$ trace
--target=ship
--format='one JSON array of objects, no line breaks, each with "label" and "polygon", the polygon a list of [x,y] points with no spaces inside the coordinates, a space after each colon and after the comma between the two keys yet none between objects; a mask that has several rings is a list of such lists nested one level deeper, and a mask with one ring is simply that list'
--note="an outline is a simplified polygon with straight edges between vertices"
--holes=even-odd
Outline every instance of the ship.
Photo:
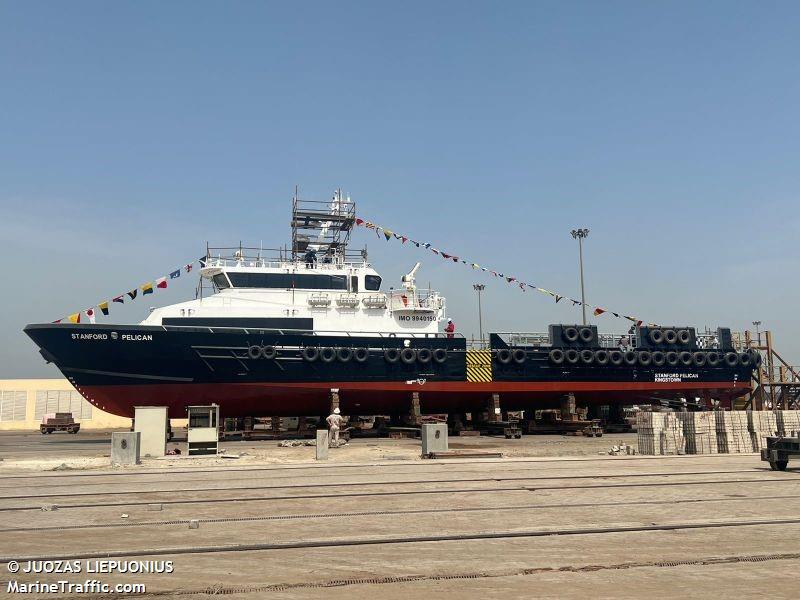
[{"label": "ship", "polygon": [[400,278],[398,287],[389,287],[368,259],[367,249],[352,250],[349,243],[356,220],[355,202],[337,190],[330,201],[292,199],[291,246],[272,249],[245,247],[207,248],[199,268],[200,281],[195,299],[154,309],[140,324],[46,323],[26,325],[24,332],[34,341],[46,361],[55,365],[92,406],[117,415],[133,418],[135,406],[167,406],[170,418],[185,418],[187,406],[217,404],[223,417],[316,416],[327,414],[334,398],[345,415],[397,415],[409,413],[452,414],[531,410],[559,406],[567,397],[579,405],[626,405],[692,401],[727,406],[750,391],[752,375],[762,359],[756,351],[738,348],[729,328],[700,332],[691,326],[635,326],[623,334],[600,333],[594,324],[552,324],[543,332],[491,332],[485,340],[469,340],[461,333],[444,331],[448,311],[444,295],[416,284],[420,262]]}]

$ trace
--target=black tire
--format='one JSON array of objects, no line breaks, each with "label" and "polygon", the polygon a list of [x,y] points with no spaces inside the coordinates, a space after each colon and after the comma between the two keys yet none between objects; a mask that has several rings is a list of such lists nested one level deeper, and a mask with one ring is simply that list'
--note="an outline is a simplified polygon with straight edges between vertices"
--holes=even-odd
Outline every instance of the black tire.
[{"label": "black tire", "polygon": [[369,357],[369,350],[363,347],[359,347],[354,350],[354,358],[356,362],[363,363],[367,361]]},{"label": "black tire", "polygon": [[639,364],[643,366],[647,366],[651,364],[652,360],[652,355],[649,351],[643,350],[637,353],[637,359]]},{"label": "black tire", "polygon": [[763,361],[762,355],[758,352],[751,349],[751,353],[753,358],[752,364],[753,362],[754,367],[758,368],[762,365]]},{"label": "black tire", "polygon": [[331,347],[323,347],[320,351],[320,359],[325,363],[330,363],[334,361],[337,356],[337,352],[335,348]]},{"label": "black tire", "polygon": [[443,348],[438,348],[433,351],[432,356],[434,361],[439,364],[442,364],[446,362],[448,357],[448,351]]},{"label": "black tire", "polygon": [[649,331],[649,336],[652,343],[658,345],[664,342],[664,335],[661,329],[653,329]]},{"label": "black tire", "polygon": [[502,364],[509,364],[512,359],[512,352],[508,349],[500,349],[497,353],[496,357],[498,361]]},{"label": "black tire", "polygon": [[277,356],[277,351],[275,347],[271,345],[261,346],[261,354],[262,358],[269,360],[274,360]]},{"label": "black tire", "polygon": [[665,353],[661,351],[653,351],[652,354],[652,362],[654,366],[663,366],[666,360]]},{"label": "black tire", "polygon": [[734,352],[727,352],[724,356],[724,360],[727,366],[734,367],[738,365],[738,355]]},{"label": "black tire", "polygon": [[776,471],[786,471],[788,464],[788,460],[773,460],[775,459],[769,461],[770,466],[771,470]]},{"label": "black tire", "polygon": [[519,364],[523,364],[527,359],[527,355],[525,351],[521,349],[517,348],[512,351],[512,358],[515,363]]},{"label": "black tire", "polygon": [[353,350],[348,347],[339,347],[336,352],[337,359],[341,362],[346,363],[352,359],[353,355]]},{"label": "black tire", "polygon": [[751,366],[752,360],[752,356],[748,353],[741,353],[738,358],[739,358],[739,364],[744,367]]},{"label": "black tire", "polygon": [[678,336],[676,331],[672,329],[668,329],[664,331],[664,342],[669,345],[673,345],[677,342]]},{"label": "black tire", "polygon": [[563,350],[557,348],[550,350],[548,356],[550,361],[557,365],[563,364],[565,360],[565,354]]},{"label": "black tire", "polygon": [[405,364],[409,365],[415,362],[417,357],[417,353],[415,349],[409,348],[403,348],[400,353],[400,360]]},{"label": "black tire", "polygon": [[384,357],[385,361],[391,364],[397,363],[400,358],[400,350],[397,348],[390,348],[385,350],[384,351]]},{"label": "black tire", "polygon": [[588,327],[584,327],[579,330],[579,336],[581,341],[588,344],[594,340],[594,333],[592,329]]},{"label": "black tire", "polygon": [[679,352],[679,360],[682,365],[687,366],[691,366],[693,363],[693,356],[691,352],[685,351]]},{"label": "black tire", "polygon": [[262,352],[261,346],[253,345],[249,347],[247,352],[249,357],[250,358],[255,360],[261,358]]},{"label": "black tire", "polygon": [[693,365],[700,367],[705,366],[707,359],[707,354],[704,352],[698,351],[693,353]]},{"label": "black tire", "polygon": [[584,349],[580,351],[581,362],[584,364],[592,364],[594,361],[594,351],[588,349]]},{"label": "black tire", "polygon": [[575,349],[571,348],[566,350],[565,354],[565,358],[568,363],[573,364],[577,364],[580,359],[580,353]]},{"label": "black tire", "polygon": [[632,366],[636,364],[638,359],[637,358],[637,353],[630,350],[625,352],[623,356],[624,362],[628,365]]},{"label": "black tire", "polygon": [[319,348],[312,346],[304,347],[301,353],[303,359],[308,362],[314,362],[318,360],[320,353]]},{"label": "black tire", "polygon": [[619,366],[623,364],[624,359],[623,354],[620,350],[612,350],[608,352],[609,358],[610,363],[615,366]]},{"label": "black tire", "polygon": [[691,335],[689,330],[684,329],[678,331],[677,334],[678,343],[684,345],[691,343]]},{"label": "black tire", "polygon": [[707,354],[706,361],[709,367],[717,367],[720,361],[720,357],[719,353],[715,352],[711,352]]},{"label": "black tire", "polygon": [[432,351],[428,348],[420,348],[417,352],[417,360],[421,363],[426,364],[431,362],[432,358]]},{"label": "black tire", "polygon": [[677,352],[672,351],[665,353],[665,358],[666,364],[673,367],[678,365],[679,361],[679,356]]},{"label": "black tire", "polygon": [[604,365],[608,364],[609,360],[609,352],[601,349],[594,352],[594,361],[599,365]]},{"label": "black tire", "polygon": [[577,327],[566,327],[562,332],[564,339],[569,342],[573,342],[577,341],[579,334]]}]

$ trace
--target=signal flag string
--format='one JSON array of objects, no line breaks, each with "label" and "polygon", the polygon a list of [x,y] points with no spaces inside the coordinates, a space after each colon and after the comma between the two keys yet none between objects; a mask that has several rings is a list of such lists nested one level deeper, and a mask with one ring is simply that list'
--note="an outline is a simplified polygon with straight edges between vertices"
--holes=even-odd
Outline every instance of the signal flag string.
[{"label": "signal flag string", "polygon": [[116,303],[124,304],[126,295],[131,302],[136,299],[139,295],[143,296],[154,293],[155,289],[166,289],[168,286],[168,281],[176,279],[180,277],[182,272],[191,273],[195,263],[199,263],[201,267],[205,265],[207,257],[203,257],[196,261],[188,263],[183,266],[168,272],[168,274],[140,285],[128,291],[112,297],[111,300],[105,300],[92,307],[86,309],[69,315],[52,322],[57,324],[65,321],[77,324],[81,323],[82,317],[84,314],[89,323],[95,323],[97,312],[95,309],[99,309],[103,315],[108,316],[110,312],[110,304]]},{"label": "signal flag string", "polygon": [[[388,241],[392,239],[398,240],[403,244],[410,243],[419,248],[428,250],[446,260],[470,266],[474,270],[479,270],[517,286],[524,292],[531,289],[552,297],[558,304],[562,299],[571,302],[573,306],[584,306],[593,310],[594,316],[600,316],[604,314],[610,314],[617,318],[627,319],[637,326],[641,326],[644,322],[636,317],[613,311],[574,299],[564,294],[559,294],[541,287],[525,282],[514,276],[510,276],[467,260],[453,254],[445,252],[435,247],[430,243],[417,241],[409,237],[361,218],[356,218],[354,223],[358,226],[374,230],[379,239],[383,236]],[[649,322],[650,327],[656,325]]]}]

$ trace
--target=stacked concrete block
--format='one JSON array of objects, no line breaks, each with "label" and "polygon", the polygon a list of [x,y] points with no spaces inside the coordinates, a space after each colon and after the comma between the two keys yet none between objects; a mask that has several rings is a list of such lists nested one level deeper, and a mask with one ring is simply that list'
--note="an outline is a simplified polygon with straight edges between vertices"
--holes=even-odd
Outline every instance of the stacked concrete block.
[{"label": "stacked concrete block", "polygon": [[778,435],[778,429],[777,416],[774,411],[748,411],[749,419],[749,428],[751,435],[753,451],[757,452],[766,447],[766,438]]},{"label": "stacked concrete block", "polygon": [[718,447],[716,425],[716,418],[714,412],[687,412],[685,413],[679,413],[680,419],[683,423],[683,428],[686,444],[686,454],[718,454]]},{"label": "stacked concrete block", "polygon": [[800,411],[794,410],[782,410],[780,411],[776,411],[777,415],[778,431],[779,429],[781,435],[789,437],[796,437],[800,436]]},{"label": "stacked concrete block", "polygon": [[749,453],[753,452],[753,447],[751,435],[749,428],[749,419],[746,411],[715,411],[718,453]]},{"label": "stacked concrete block", "polygon": [[667,412],[638,412],[637,417],[637,432],[638,450],[640,454],[650,455],[681,454],[685,453],[685,444],[682,425],[675,413]]}]

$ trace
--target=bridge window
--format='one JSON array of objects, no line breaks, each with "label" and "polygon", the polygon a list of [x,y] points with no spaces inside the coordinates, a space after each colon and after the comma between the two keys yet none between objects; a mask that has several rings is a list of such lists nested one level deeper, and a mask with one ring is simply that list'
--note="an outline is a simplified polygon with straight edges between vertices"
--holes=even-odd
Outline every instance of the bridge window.
[{"label": "bridge window", "polygon": [[221,273],[213,276],[213,281],[217,288],[221,290],[221,289],[225,289],[231,287],[225,274]]},{"label": "bridge window", "polygon": [[228,272],[229,279],[235,288],[287,289],[332,290],[347,290],[347,278],[342,275],[323,275],[276,273],[248,273]]},{"label": "bridge window", "polygon": [[365,275],[365,289],[369,291],[377,291],[380,289],[381,281],[382,281],[381,277],[374,275]]}]

